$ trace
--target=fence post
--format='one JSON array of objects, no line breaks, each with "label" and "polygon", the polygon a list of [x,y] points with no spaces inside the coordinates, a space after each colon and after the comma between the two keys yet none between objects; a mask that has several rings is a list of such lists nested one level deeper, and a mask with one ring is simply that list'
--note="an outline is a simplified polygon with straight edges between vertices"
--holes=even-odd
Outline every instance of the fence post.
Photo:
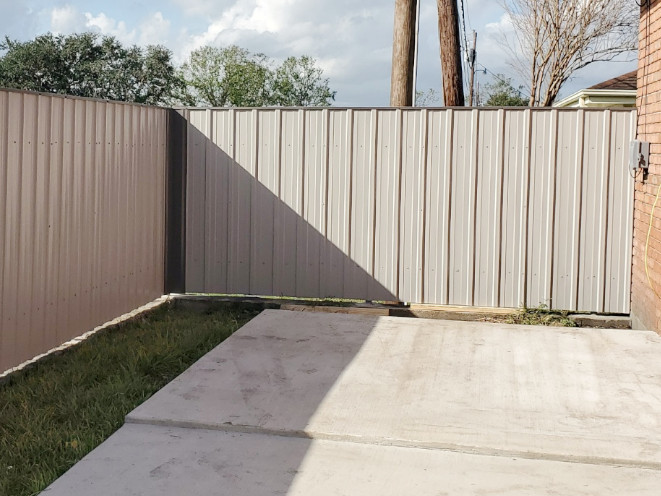
[{"label": "fence post", "polygon": [[167,123],[167,171],[166,196],[165,273],[165,294],[185,292],[185,288],[186,210],[187,140],[187,121],[180,111],[169,109]]}]

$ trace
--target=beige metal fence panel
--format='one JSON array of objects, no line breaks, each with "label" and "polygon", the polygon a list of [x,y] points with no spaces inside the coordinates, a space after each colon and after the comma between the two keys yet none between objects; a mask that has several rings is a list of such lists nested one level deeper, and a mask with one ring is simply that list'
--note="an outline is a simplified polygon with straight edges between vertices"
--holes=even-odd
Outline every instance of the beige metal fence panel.
[{"label": "beige metal fence panel", "polygon": [[228,250],[229,255],[228,272],[228,289],[230,293],[246,294],[251,293],[250,289],[252,213],[252,201],[256,170],[256,155],[257,137],[255,132],[256,124],[253,111],[248,110],[233,111],[234,143],[234,162],[230,172],[228,236],[229,245]]},{"label": "beige metal fence panel", "polygon": [[326,226],[327,162],[328,152],[328,111],[306,113],[305,123],[304,178],[304,189],[303,193],[304,205],[301,229],[299,233],[297,250],[299,254],[301,270],[297,272],[297,289],[299,294],[307,294],[313,297],[320,297],[325,296],[322,292],[321,281],[325,268],[326,259],[325,254],[327,249],[325,236]]},{"label": "beige metal fence panel", "polygon": [[606,221],[608,209],[607,201],[608,187],[608,158],[609,148],[601,145],[608,142],[610,137],[610,113],[605,115],[589,113],[584,116],[583,159],[581,205],[581,215],[579,221],[579,248],[577,310],[588,311],[594,308],[603,308],[605,259],[607,238]]},{"label": "beige metal fence panel", "polygon": [[577,301],[579,239],[579,222],[581,211],[581,192],[583,173],[583,138],[584,110],[574,112],[561,112],[558,116],[559,120],[558,143],[556,151],[557,156],[556,189],[556,206],[554,232],[553,287],[553,296],[552,307],[576,311]]},{"label": "beige metal fence panel", "polygon": [[423,288],[425,300],[445,304],[449,301],[448,291],[449,271],[450,232],[452,183],[452,155],[454,135],[454,109],[446,110],[430,110],[428,121],[428,156],[427,179],[425,186],[427,192],[426,197],[425,249],[424,253],[425,267]]},{"label": "beige metal fence panel", "polygon": [[501,220],[502,224],[501,236],[500,299],[499,307],[517,307],[525,305],[525,273],[527,205],[527,192],[529,176],[530,118],[531,110],[512,110],[507,112],[505,124],[503,186]]},{"label": "beige metal fence panel", "polygon": [[402,120],[402,111],[376,111],[376,155],[375,170],[376,174],[374,220],[374,270],[371,290],[370,294],[374,294],[374,299],[385,300],[392,300],[398,286],[399,272],[399,239],[398,235],[400,222],[399,213],[400,169]]},{"label": "beige metal fence panel", "polygon": [[501,220],[501,212],[503,185],[503,156],[504,110],[481,110],[479,117],[477,140],[477,173],[475,203],[476,216],[475,231],[475,260],[474,287],[472,305],[495,307],[499,305],[499,292]]},{"label": "beige metal fence panel", "polygon": [[0,278],[0,373],[162,295],[164,282],[165,183],[167,110],[157,108],[0,90]]},{"label": "beige metal fence panel", "polygon": [[552,273],[550,269],[553,265],[553,248],[555,200],[555,183],[557,164],[556,150],[558,127],[558,112],[532,112],[530,160],[530,181],[528,199],[528,229],[527,236],[528,254],[526,287],[527,291],[527,306],[536,307],[542,305],[551,306],[552,298]]},{"label": "beige metal fence panel", "polygon": [[450,210],[451,216],[450,230],[451,234],[450,241],[449,266],[449,296],[448,303],[454,305],[471,305],[473,300],[473,288],[475,264],[476,200],[478,127],[479,112],[475,110],[459,110],[454,113],[453,154],[451,163],[452,171],[452,186]]},{"label": "beige metal fence panel", "polygon": [[352,136],[348,131],[353,118],[352,110],[330,110],[330,118],[328,171],[327,218],[327,271],[324,275],[323,287],[325,296],[346,294],[344,280],[345,266],[350,247],[349,242],[349,216],[351,187],[350,182],[351,173],[350,152]]},{"label": "beige metal fence panel", "polygon": [[632,136],[634,113],[630,111],[523,109],[189,109],[188,175],[187,291],[397,300],[428,303],[511,307],[544,305],[561,309],[627,313],[630,277],[632,181],[628,175],[626,149]]},{"label": "beige metal fence panel", "polygon": [[211,293],[227,293],[228,267],[228,225],[229,213],[228,204],[230,193],[230,172],[235,165],[233,160],[234,140],[234,123],[229,113],[218,113],[206,110],[205,121],[213,140],[206,142],[205,153],[207,157],[206,174],[206,187],[204,191],[205,205],[205,228],[210,235],[203,236],[206,261],[204,273],[205,283]]},{"label": "beige metal fence panel", "polygon": [[349,258],[352,264],[345,280],[345,286],[355,295],[368,294],[373,272],[375,196],[376,139],[377,125],[376,112],[361,109],[353,112],[352,138],[351,175],[350,246]]},{"label": "beige metal fence panel", "polygon": [[[187,212],[196,212],[196,215],[187,216],[186,227],[187,248],[186,253],[186,288],[207,287],[205,279],[207,268],[207,262],[205,249],[207,244],[205,237],[207,231],[205,211],[208,207],[206,193],[208,163],[206,155],[208,141],[205,116],[206,112],[202,110],[185,111],[184,115],[189,121],[187,136],[187,164],[188,170],[186,204]],[[213,244],[226,243],[224,233],[212,231],[208,235],[215,234],[217,237]],[[213,196],[208,199],[212,205],[218,200]],[[211,291],[215,289],[211,283],[206,291]]]},{"label": "beige metal fence panel", "polygon": [[277,294],[297,296],[297,287],[298,249],[297,236],[302,214],[303,156],[304,144],[303,125],[301,114],[298,110],[282,110],[281,115],[281,125],[280,129],[281,143],[279,152],[280,172],[280,178],[277,198],[275,204],[275,218],[273,284]]},{"label": "beige metal fence panel", "polygon": [[252,207],[255,214],[252,220],[253,231],[251,240],[252,248],[251,258],[253,262],[250,273],[251,278],[250,282],[251,292],[257,294],[272,294],[273,290],[274,245],[275,234],[274,213],[278,205],[279,181],[279,150],[280,138],[279,133],[280,111],[273,110],[261,113],[257,129],[259,146],[257,152],[257,181]]},{"label": "beige metal fence panel", "polygon": [[610,138],[608,146],[609,153],[608,190],[608,208],[606,224],[607,239],[604,284],[604,312],[620,312],[629,313],[630,307],[631,265],[633,243],[628,241],[633,237],[633,214],[634,194],[628,168],[623,178],[622,165],[628,163],[629,140],[635,135],[636,123],[635,113],[613,112],[610,115]]},{"label": "beige metal fence panel", "polygon": [[400,196],[400,224],[399,237],[400,241],[399,256],[399,280],[398,297],[406,301],[422,301],[423,245],[424,235],[425,174],[427,155],[426,151],[427,123],[427,111],[411,110],[404,110],[402,114],[401,173]]}]

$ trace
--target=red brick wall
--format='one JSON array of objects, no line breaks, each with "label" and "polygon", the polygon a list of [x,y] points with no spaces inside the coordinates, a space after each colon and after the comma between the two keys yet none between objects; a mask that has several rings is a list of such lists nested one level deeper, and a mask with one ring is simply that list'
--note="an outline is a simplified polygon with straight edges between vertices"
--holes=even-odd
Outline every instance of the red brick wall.
[{"label": "red brick wall", "polygon": [[[642,0],[640,26],[637,105],[639,114],[638,121],[638,139],[650,142],[651,146],[649,173],[637,175],[635,190],[633,265],[632,270],[632,318],[635,327],[650,329],[661,333],[661,282],[661,198],[657,204],[652,223],[652,228],[648,243],[648,232],[650,224],[650,215],[661,180],[661,0]],[[645,266],[645,249],[647,245],[647,272]]]}]

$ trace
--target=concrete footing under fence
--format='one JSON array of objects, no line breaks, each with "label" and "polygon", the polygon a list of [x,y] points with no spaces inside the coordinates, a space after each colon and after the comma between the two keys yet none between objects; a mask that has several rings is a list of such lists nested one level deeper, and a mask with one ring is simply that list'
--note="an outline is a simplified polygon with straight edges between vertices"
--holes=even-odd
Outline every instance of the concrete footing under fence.
[{"label": "concrete footing under fence", "polygon": [[[353,314],[450,320],[466,321],[507,322],[507,318],[523,311],[523,309],[487,307],[419,304],[406,304],[394,302],[383,303],[342,301],[334,302],[327,300],[313,301],[302,299],[231,296],[191,295],[171,295],[176,305],[194,310],[205,311],[216,304],[235,303],[254,305],[261,309],[280,309],[292,311]],[[589,327],[611,329],[631,329],[631,318],[626,315],[604,315],[589,313],[570,313],[565,315],[579,327]]]},{"label": "concrete footing under fence", "polygon": [[45,491],[50,496],[137,494],[144,496],[192,494],[253,495],[468,495],[656,495],[661,484],[661,362],[661,338],[653,332],[539,327],[313,312],[266,310],[129,415],[126,425]]}]

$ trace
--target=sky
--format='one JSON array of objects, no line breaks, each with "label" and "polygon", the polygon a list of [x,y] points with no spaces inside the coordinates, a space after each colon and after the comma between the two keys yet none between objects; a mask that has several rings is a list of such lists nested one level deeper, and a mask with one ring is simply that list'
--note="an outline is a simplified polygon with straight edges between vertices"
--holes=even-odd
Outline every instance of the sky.
[{"label": "sky", "polygon": [[[269,56],[277,63],[289,56],[309,55],[315,58],[329,80],[331,89],[337,90],[335,106],[387,106],[389,102],[394,0],[162,0],[158,1],[116,0],[109,2],[93,0],[46,1],[42,0],[0,0],[0,35],[24,41],[47,32],[63,34],[91,31],[115,36],[125,44],[162,44],[171,50],[177,63],[183,62],[191,51],[203,45],[226,46],[232,44]],[[466,32],[477,31],[477,67],[482,70],[475,79],[482,87],[493,80],[493,74],[506,75],[516,87],[524,83],[508,63],[506,51],[499,42],[499,34],[509,27],[503,11],[496,0],[464,0]],[[436,3],[432,0],[421,0],[419,38],[417,88],[424,91],[432,88],[441,93],[441,80]],[[565,97],[580,89],[635,69],[637,64],[633,53],[627,60],[594,64],[580,71],[564,86],[560,96]]]}]

